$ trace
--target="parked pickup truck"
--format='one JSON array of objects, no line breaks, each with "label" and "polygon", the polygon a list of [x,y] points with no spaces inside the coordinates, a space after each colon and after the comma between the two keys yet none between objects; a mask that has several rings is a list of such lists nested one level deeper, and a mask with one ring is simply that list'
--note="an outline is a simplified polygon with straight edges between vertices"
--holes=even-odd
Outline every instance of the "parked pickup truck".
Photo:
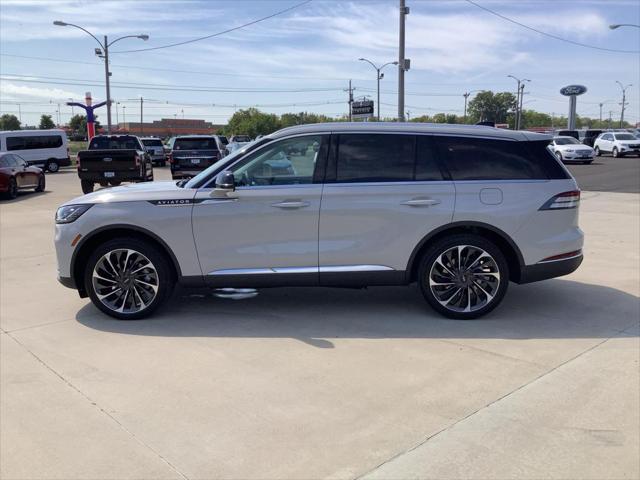
[{"label": "parked pickup truck", "polygon": [[224,156],[224,145],[219,137],[212,135],[194,135],[190,136],[180,136],[172,138],[169,144],[171,148],[170,160],[170,166],[173,179],[188,178],[195,176],[203,170],[212,165]]},{"label": "parked pickup truck", "polygon": [[153,168],[151,159],[138,137],[130,135],[99,135],[92,138],[89,144],[88,150],[78,152],[77,159],[77,167],[82,189],[85,194],[92,192],[96,183],[102,186],[116,186],[123,182],[140,182],[153,181]]},{"label": "parked pickup truck", "polygon": [[166,157],[165,148],[162,142],[159,138],[151,137],[141,138],[142,143],[149,154],[155,167],[157,165],[163,168],[166,164]]}]

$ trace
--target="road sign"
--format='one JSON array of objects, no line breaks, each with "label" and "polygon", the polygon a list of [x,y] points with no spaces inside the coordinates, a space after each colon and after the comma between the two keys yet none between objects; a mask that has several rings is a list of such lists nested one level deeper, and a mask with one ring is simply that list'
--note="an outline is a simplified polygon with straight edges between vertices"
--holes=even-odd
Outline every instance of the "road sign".
[{"label": "road sign", "polygon": [[362,101],[356,101],[352,102],[351,106],[352,110],[352,117],[357,118],[368,118],[374,116],[374,102],[371,100],[364,100]]}]

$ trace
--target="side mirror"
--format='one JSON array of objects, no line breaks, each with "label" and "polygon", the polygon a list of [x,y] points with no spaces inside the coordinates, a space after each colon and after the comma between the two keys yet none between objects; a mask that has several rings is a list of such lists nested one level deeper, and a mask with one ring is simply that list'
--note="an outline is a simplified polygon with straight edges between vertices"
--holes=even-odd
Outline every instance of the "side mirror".
[{"label": "side mirror", "polygon": [[235,180],[233,172],[229,171],[223,171],[217,176],[216,181],[215,188],[218,189],[230,191],[235,191]]}]

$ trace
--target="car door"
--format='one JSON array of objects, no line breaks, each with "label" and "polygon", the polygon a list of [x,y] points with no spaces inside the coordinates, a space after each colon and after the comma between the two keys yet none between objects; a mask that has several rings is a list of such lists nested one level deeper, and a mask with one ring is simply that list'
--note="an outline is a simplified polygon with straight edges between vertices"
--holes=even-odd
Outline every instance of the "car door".
[{"label": "car door", "polygon": [[22,188],[25,184],[24,178],[22,174],[22,167],[18,168],[18,158],[13,154],[3,156],[7,165],[6,172],[15,178],[16,184],[18,188]]},{"label": "car door", "polygon": [[334,136],[330,153],[320,215],[319,244],[319,267],[321,284],[327,285],[357,283],[401,283],[405,278],[405,272],[413,251],[429,233],[451,221],[454,209],[455,191],[453,183],[445,178],[433,153],[430,137],[425,135],[366,133],[345,133]]},{"label": "car door", "polygon": [[196,193],[193,209],[193,234],[203,274],[210,285],[232,286],[258,286],[263,282],[270,285],[281,283],[318,284],[318,225],[322,186],[320,177],[328,149],[328,135],[303,135],[270,142],[241,158],[227,169],[235,174],[236,189],[227,197],[217,196],[213,188],[202,188]]},{"label": "car door", "polygon": [[611,152],[613,148],[613,135],[611,134],[604,134],[600,143],[601,144],[600,149],[603,151],[607,152]]},{"label": "car door", "polygon": [[16,172],[20,179],[19,184],[21,188],[34,187],[38,185],[39,177],[34,168],[29,166],[25,160],[19,156],[14,154],[13,157],[16,163]]}]

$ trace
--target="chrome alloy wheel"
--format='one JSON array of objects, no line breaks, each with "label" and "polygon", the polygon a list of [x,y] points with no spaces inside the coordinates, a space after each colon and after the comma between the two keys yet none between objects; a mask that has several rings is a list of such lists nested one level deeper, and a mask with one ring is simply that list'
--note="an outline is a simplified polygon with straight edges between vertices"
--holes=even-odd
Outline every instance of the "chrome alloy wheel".
[{"label": "chrome alloy wheel", "polygon": [[497,263],[491,255],[482,249],[474,246],[466,245],[459,245],[448,249],[438,256],[434,262],[429,273],[429,287],[436,300],[446,309],[456,312],[474,312],[488,305],[497,294],[500,284],[500,271]]},{"label": "chrome alloy wheel", "polygon": [[108,252],[96,262],[92,275],[92,285],[96,295],[101,303],[109,309],[121,313],[128,314],[140,312],[149,306],[157,296],[159,285],[158,273],[155,267],[149,259],[139,252],[129,249],[116,249]]}]

